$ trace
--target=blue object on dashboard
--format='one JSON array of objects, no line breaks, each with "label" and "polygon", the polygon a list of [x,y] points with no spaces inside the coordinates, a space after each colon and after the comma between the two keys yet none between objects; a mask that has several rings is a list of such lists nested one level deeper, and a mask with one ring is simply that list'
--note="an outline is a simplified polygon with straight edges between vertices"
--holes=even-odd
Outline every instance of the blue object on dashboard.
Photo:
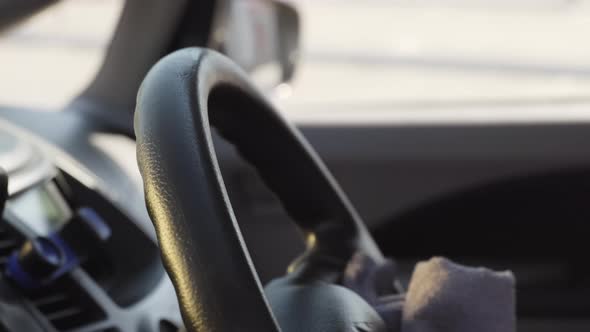
[{"label": "blue object on dashboard", "polygon": [[105,241],[111,236],[111,229],[95,210],[88,207],[84,207],[79,209],[77,214],[81,217],[81,221],[86,222],[94,231],[100,240]]},{"label": "blue object on dashboard", "polygon": [[18,259],[18,252],[14,252],[9,258],[7,262],[5,274],[13,281],[22,288],[29,290],[39,288],[41,285],[41,283],[30,275],[27,271],[23,270],[23,269]]},{"label": "blue object on dashboard", "polygon": [[103,242],[111,236],[111,229],[93,208],[84,207],[79,209],[73,218],[58,231],[46,237],[37,237],[25,242],[22,247],[11,255],[6,266],[6,275],[22,288],[29,290],[39,288],[52,282],[77,267]]}]

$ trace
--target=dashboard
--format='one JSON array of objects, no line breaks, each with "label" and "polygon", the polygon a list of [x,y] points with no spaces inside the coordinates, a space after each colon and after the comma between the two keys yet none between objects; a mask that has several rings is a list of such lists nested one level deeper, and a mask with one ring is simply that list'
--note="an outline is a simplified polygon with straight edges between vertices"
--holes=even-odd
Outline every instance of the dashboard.
[{"label": "dashboard", "polygon": [[[97,177],[62,150],[8,123],[0,122],[0,163],[8,176],[7,198],[0,227],[0,331],[86,331],[90,332],[151,331],[158,332],[177,331],[181,321],[173,288],[163,269],[153,233],[145,231],[145,220],[140,221],[113,199],[112,191]],[[58,241],[57,248],[61,258],[55,266],[51,264],[52,241]],[[82,230],[89,224],[97,237],[87,237]],[[22,277],[23,270],[31,280]]]},{"label": "dashboard", "polygon": [[[0,122],[3,145],[10,141],[22,151],[0,154],[0,160],[9,174],[9,198],[4,214],[9,233],[15,236],[17,244],[4,250],[6,257],[27,239],[59,229],[81,207],[92,207],[112,229],[112,235],[101,255],[82,264],[44,293],[22,297],[22,291],[7,282],[5,299],[18,299],[15,312],[31,312],[40,331],[175,331],[180,322],[174,291],[161,266],[154,230],[145,210],[139,175],[136,168],[134,139],[119,134],[103,134],[109,129],[93,127],[93,119],[81,116],[80,106],[58,113],[0,108],[0,116],[10,122]],[[528,179],[537,184],[535,176],[557,172],[559,183],[567,176],[576,187],[587,182],[569,171],[587,169],[590,159],[587,148],[589,128],[587,120],[523,122],[501,118],[492,125],[480,125],[476,120],[463,123],[406,122],[391,115],[391,120],[372,123],[342,123],[333,120],[341,115],[336,111],[332,118],[317,122],[301,117],[295,119],[305,135],[326,162],[365,220],[378,234],[380,245],[393,257],[410,259],[410,268],[417,255],[439,253],[442,247],[422,246],[423,252],[403,252],[414,247],[415,236],[406,236],[407,241],[391,241],[397,234],[413,232],[416,216],[407,214],[457,194],[513,179]],[[272,194],[257,180],[255,172],[242,162],[229,145],[216,139],[216,148],[229,194],[262,283],[284,272],[285,265],[302,250],[303,245],[296,231]],[[533,279],[525,297],[518,295],[525,313],[530,313],[519,323],[522,331],[551,331],[557,326],[567,326],[568,331],[586,331],[587,326],[585,293],[579,291],[585,284],[566,293],[561,287],[553,290],[557,297],[546,297],[548,284],[567,287],[562,265],[531,265],[527,257],[522,263],[512,260],[511,252],[506,252],[485,265],[524,271],[522,275],[546,276],[545,280]],[[434,216],[419,217],[423,227],[434,227],[429,221],[439,222],[445,235],[459,235],[462,223],[448,223],[453,220],[481,220],[479,215],[441,215],[434,209]],[[548,232],[539,232],[535,242],[555,255],[555,248],[542,244],[555,232],[553,220],[564,220],[562,210],[549,214],[537,209],[537,216],[521,220],[537,220],[538,215],[552,216],[541,223]],[[562,194],[556,191],[548,194],[543,203],[536,202],[529,206],[552,206],[549,202]],[[65,302],[51,303],[54,294],[69,294]],[[582,203],[575,206],[560,204],[569,211],[586,211]],[[84,308],[79,316],[68,316],[71,302],[75,308]],[[559,261],[576,251],[561,247]],[[489,211],[490,206],[474,205],[472,210]],[[589,191],[585,187],[575,191],[583,198]],[[570,227],[560,227],[560,234],[567,235]],[[529,195],[527,183],[520,197]],[[557,306],[562,308],[560,317],[555,316]],[[581,227],[580,236],[587,233],[580,220]],[[26,212],[13,211],[29,205]],[[466,248],[457,240],[458,251]],[[513,185],[509,184],[508,191],[516,193]],[[495,203],[494,197],[482,201]]]}]

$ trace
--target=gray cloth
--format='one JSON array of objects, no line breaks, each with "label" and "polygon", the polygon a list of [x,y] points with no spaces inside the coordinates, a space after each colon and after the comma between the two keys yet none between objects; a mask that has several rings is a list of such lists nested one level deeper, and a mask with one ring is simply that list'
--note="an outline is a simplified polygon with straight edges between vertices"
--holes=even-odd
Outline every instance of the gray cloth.
[{"label": "gray cloth", "polygon": [[366,256],[358,254],[353,257],[344,274],[343,285],[359,294],[376,310],[386,323],[389,332],[514,332],[516,328],[515,299],[515,280],[511,272],[497,272],[484,268],[473,268],[456,264],[445,258],[438,257],[416,264],[407,292],[383,292],[388,283],[391,289],[401,290],[401,286],[395,286],[392,282],[396,279],[397,269],[394,262],[390,260],[378,264]]},{"label": "gray cloth", "polygon": [[474,268],[462,266],[440,257],[436,257],[424,262],[417,263],[412,276],[403,307],[401,327],[401,332],[514,332],[516,328],[515,299],[515,280],[511,272],[497,272],[484,268]]}]

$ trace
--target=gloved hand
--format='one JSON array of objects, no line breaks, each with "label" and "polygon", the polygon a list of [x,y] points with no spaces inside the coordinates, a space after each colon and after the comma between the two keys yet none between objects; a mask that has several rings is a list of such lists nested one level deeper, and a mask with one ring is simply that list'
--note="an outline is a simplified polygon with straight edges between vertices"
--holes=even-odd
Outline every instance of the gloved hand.
[{"label": "gloved hand", "polygon": [[510,271],[496,272],[486,268],[475,268],[458,265],[445,258],[436,257],[425,262],[421,262],[416,265],[410,283],[403,308],[401,332],[514,332],[516,328],[515,289],[515,279]]},{"label": "gloved hand", "polygon": [[497,272],[484,268],[473,268],[456,264],[445,258],[436,257],[416,265],[407,292],[399,294],[380,295],[379,289],[383,283],[383,277],[390,278],[390,285],[395,281],[395,264],[390,261],[380,266],[363,256],[355,256],[347,268],[343,281],[343,285],[355,291],[374,307],[388,325],[389,331],[415,332],[514,332],[516,328],[515,291],[515,280],[511,272]]}]

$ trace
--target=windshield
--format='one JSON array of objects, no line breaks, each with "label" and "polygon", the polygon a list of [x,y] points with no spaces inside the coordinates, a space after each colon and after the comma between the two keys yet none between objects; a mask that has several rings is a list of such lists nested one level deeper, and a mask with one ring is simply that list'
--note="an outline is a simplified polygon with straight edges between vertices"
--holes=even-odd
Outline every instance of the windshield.
[{"label": "windshield", "polygon": [[403,1],[399,0],[325,1],[314,0],[301,3],[304,20],[305,52],[289,107],[311,110],[386,108],[390,110],[494,103],[511,104],[584,100],[590,95],[590,45],[587,41],[587,34],[590,29],[590,2],[579,1],[537,0]]},{"label": "windshield", "polygon": [[[468,106],[482,104],[523,104],[585,101],[590,94],[590,45],[587,41],[587,34],[590,29],[590,3],[584,1],[550,0],[416,0],[308,0],[294,2],[300,11],[302,19],[302,55],[289,97],[279,100],[282,108],[290,112],[304,111],[320,112],[338,109],[377,109],[398,110]],[[0,38],[0,104],[53,107],[60,107],[84,87],[97,70],[121,8],[120,0],[78,0],[64,2],[35,17],[26,24]]]},{"label": "windshield", "polygon": [[71,0],[61,2],[34,16],[26,22],[0,36],[0,92],[0,105],[22,106],[49,109],[58,109],[62,107],[80,92],[94,76],[100,65],[121,10],[123,2],[119,0]]}]

